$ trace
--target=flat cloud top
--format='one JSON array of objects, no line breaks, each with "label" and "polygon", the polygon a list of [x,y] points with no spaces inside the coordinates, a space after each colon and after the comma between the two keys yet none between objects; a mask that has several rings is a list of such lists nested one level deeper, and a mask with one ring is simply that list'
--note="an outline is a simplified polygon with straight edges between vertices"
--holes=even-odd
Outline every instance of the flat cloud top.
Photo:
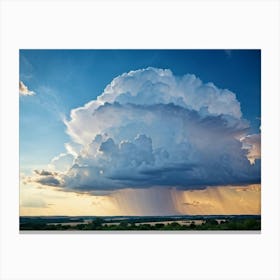
[{"label": "flat cloud top", "polygon": [[[46,184],[80,192],[85,192],[120,189],[125,188],[145,188],[156,186],[175,187],[185,189],[193,189],[208,186],[259,183],[260,179],[260,156],[252,161],[256,152],[250,150],[258,144],[250,145],[244,145],[240,139],[248,139],[249,122],[242,118],[241,106],[234,93],[226,89],[220,89],[212,83],[204,83],[196,76],[188,74],[178,78],[168,69],[150,68],[125,73],[115,78],[98,98],[81,107],[72,110],[70,119],[65,121],[67,132],[73,141],[66,144],[67,153],[63,153],[52,161],[53,173],[41,172],[37,171],[32,180],[41,184]],[[259,140],[254,136],[254,142]]]}]

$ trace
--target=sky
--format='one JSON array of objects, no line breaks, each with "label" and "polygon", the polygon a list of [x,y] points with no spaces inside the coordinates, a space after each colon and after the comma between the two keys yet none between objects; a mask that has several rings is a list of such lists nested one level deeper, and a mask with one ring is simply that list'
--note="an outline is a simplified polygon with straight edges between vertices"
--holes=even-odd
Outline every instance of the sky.
[{"label": "sky", "polygon": [[261,50],[20,50],[19,57],[20,79],[19,83],[20,167],[20,215],[161,215],[184,214],[260,214],[261,175],[260,171],[261,111]]}]

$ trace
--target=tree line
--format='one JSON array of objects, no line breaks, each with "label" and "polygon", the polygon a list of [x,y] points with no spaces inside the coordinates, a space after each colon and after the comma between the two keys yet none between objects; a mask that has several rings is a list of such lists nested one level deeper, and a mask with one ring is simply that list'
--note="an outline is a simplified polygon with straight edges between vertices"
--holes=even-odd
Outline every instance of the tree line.
[{"label": "tree line", "polygon": [[193,222],[188,225],[181,224],[175,221],[170,223],[166,224],[159,222],[153,225],[148,223],[140,224],[136,224],[135,222],[127,221],[122,221],[118,224],[113,224],[107,223],[102,218],[97,218],[91,222],[87,224],[83,224],[83,223],[72,226],[73,225],[53,224],[31,222],[21,223],[20,226],[20,230],[88,230],[115,231],[124,230],[129,231],[140,230],[138,231],[145,230],[151,231],[156,230],[176,230],[180,231],[189,230],[261,230],[261,219],[255,218],[248,218],[244,219],[236,218],[231,218],[225,221],[221,221],[219,224],[215,219],[206,219],[204,223],[198,225]]}]

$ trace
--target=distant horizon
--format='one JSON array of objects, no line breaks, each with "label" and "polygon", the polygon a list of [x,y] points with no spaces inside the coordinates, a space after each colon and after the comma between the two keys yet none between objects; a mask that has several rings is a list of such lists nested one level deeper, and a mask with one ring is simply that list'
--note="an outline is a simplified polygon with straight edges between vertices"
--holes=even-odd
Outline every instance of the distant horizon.
[{"label": "distant horizon", "polygon": [[114,215],[102,215],[98,216],[94,215],[78,215],[74,216],[62,215],[54,215],[44,216],[40,215],[36,216],[18,216],[21,217],[175,217],[188,216],[192,217],[193,216],[261,216],[261,214],[199,214],[193,215],[183,214],[181,215],[147,215],[143,216],[135,215],[122,215],[118,216]]}]

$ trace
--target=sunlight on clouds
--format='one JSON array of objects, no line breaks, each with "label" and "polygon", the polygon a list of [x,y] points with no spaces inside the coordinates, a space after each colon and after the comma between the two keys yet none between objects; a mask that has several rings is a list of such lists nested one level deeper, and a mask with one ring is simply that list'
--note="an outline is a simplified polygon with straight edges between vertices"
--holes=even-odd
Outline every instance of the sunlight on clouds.
[{"label": "sunlight on clouds", "polygon": [[[98,97],[81,107],[72,109],[68,120],[61,112],[62,103],[52,90],[40,87],[46,99],[55,100],[54,104],[48,102],[48,108],[62,117],[71,141],[65,144],[65,150],[53,158],[46,169],[35,168],[34,173],[21,179],[26,185],[22,186],[21,205],[21,215],[164,215],[187,214],[260,214],[260,185],[251,185],[260,182],[261,170],[261,155],[260,134],[247,135],[251,125],[242,115],[240,103],[235,93],[227,89],[222,89],[211,83],[203,83],[196,75],[188,74],[179,77],[174,75],[170,69],[147,68],[125,73],[113,79]],[[32,93],[21,81],[20,89],[28,95]]]},{"label": "sunlight on clouds", "polygon": [[[249,163],[247,156],[248,151],[242,148],[243,143],[239,141],[240,137],[245,137],[250,126],[249,122],[242,117],[240,104],[235,93],[227,89],[222,89],[210,82],[205,83],[193,74],[188,74],[181,76],[175,76],[170,69],[149,68],[130,71],[114,78],[97,98],[80,107],[71,110],[70,119],[64,121],[71,141],[65,145],[66,153],[56,158],[55,162],[58,166],[65,161],[65,157],[73,158],[72,166],[64,169],[68,171],[62,176],[53,178],[52,184],[56,183],[63,188],[80,192],[88,192],[94,190],[113,190],[133,188],[149,188],[153,186],[159,186],[168,188],[176,186],[186,189],[198,188],[209,185],[234,184],[250,184],[260,181],[260,161],[253,165]],[[47,185],[51,178],[34,178],[39,183]]]},{"label": "sunlight on clouds", "polygon": [[259,134],[254,134],[250,135],[247,135],[247,136],[240,139],[243,145],[242,148],[248,150],[247,157],[251,164],[255,164],[255,160],[261,158],[261,135]]},{"label": "sunlight on clouds", "polygon": [[73,162],[73,158],[72,154],[66,153],[62,153],[52,159],[50,164],[48,166],[49,169],[53,171],[58,170],[56,171],[64,172],[68,170],[72,166]]}]

